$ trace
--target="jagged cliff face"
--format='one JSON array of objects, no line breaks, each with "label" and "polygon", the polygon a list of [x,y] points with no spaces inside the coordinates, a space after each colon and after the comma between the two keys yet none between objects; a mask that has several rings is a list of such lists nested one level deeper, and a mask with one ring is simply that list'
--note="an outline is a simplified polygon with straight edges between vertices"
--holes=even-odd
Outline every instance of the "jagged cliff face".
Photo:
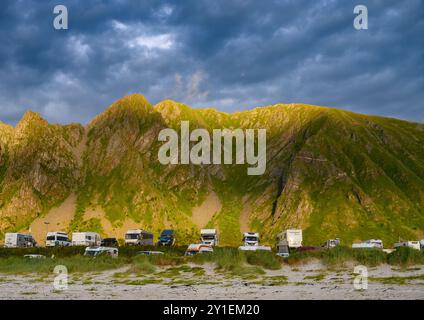
[{"label": "jagged cliff face", "polygon": [[[15,128],[0,123],[0,231],[24,230],[36,219],[49,219],[58,211],[50,211],[72,196],[75,201],[67,226],[68,231],[89,229],[122,237],[126,226],[137,226],[158,232],[165,227],[178,229],[181,241],[193,241],[198,238],[198,229],[205,226],[219,228],[222,244],[235,245],[239,243],[242,231],[259,231],[265,242],[273,242],[275,234],[286,228],[303,228],[306,243],[319,244],[327,238],[340,237],[346,242],[374,237],[391,242],[401,237],[415,238],[424,236],[424,126],[399,120],[360,115],[335,109],[301,105],[276,105],[228,115],[213,109],[193,109],[172,101],[164,101],[153,107],[142,95],[132,95],[119,100],[97,117],[86,128],[76,124],[64,126],[49,124],[34,113],[27,113]],[[262,176],[247,176],[247,165],[161,165],[158,160],[158,150],[162,143],[157,141],[159,130],[169,127],[179,130],[181,120],[190,120],[190,129],[240,128],[267,129],[267,170]]]},{"label": "jagged cliff face", "polygon": [[77,186],[80,178],[80,170],[74,152],[76,146],[81,137],[83,128],[79,125],[70,125],[66,126],[50,125],[37,114],[32,112],[27,112],[15,128],[4,126],[0,128],[3,138],[1,142],[1,166],[0,177],[1,181],[0,206],[0,230],[17,229],[24,227],[36,217],[42,214],[48,209],[64,200],[71,190]]}]

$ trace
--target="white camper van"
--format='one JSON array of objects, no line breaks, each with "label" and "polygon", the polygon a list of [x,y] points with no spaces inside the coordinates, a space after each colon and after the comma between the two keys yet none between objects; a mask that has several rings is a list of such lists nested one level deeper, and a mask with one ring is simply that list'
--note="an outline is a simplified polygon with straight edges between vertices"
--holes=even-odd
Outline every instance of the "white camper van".
[{"label": "white camper van", "polygon": [[139,229],[134,229],[136,230],[128,230],[126,234],[125,235],[125,244],[128,245],[153,245],[153,233],[152,233],[148,231]]},{"label": "white camper van", "polygon": [[218,234],[216,229],[201,229],[201,243],[205,245],[216,246],[218,245],[219,241]]},{"label": "white camper van", "polygon": [[352,248],[374,248],[383,249],[383,244],[382,240],[371,239],[363,242],[357,243],[352,244]]},{"label": "white camper van", "polygon": [[402,247],[407,247],[412,248],[417,250],[421,250],[420,241],[402,241],[404,242],[399,242],[394,244],[394,248],[396,249]]},{"label": "white camper van", "polygon": [[243,245],[239,247],[239,250],[246,251],[256,251],[258,250],[271,251],[271,247],[267,246],[261,246],[259,245],[260,239],[259,233],[249,232],[247,232],[243,234]]},{"label": "white camper van", "polygon": [[100,246],[102,240],[99,234],[94,232],[76,232],[72,234],[72,245],[75,246]]},{"label": "white camper van", "polygon": [[243,234],[243,239],[242,239],[244,247],[245,246],[258,246],[259,244],[259,233],[247,232]]},{"label": "white camper van", "polygon": [[294,249],[297,248],[302,247],[303,239],[302,230],[300,229],[288,229],[284,231],[277,235],[278,242],[283,241],[283,240],[287,241],[287,244],[290,249]]},{"label": "white camper van", "polygon": [[4,246],[7,248],[15,248],[30,247],[34,247],[36,246],[36,242],[32,235],[27,234],[15,233],[6,233],[5,236],[5,242]]},{"label": "white camper van", "polygon": [[64,232],[48,232],[46,238],[46,247],[61,246],[69,246],[71,245],[71,241],[69,239],[68,235]]}]

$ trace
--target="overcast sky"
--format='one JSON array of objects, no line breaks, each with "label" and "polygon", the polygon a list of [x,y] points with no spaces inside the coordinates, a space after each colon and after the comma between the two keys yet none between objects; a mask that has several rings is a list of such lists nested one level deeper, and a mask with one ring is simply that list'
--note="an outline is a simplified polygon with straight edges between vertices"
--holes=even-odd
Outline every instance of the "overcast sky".
[{"label": "overcast sky", "polygon": [[[69,1],[1,0],[0,5],[0,120],[14,125],[28,108],[40,112],[48,121],[61,123],[78,122],[86,123],[118,98],[131,93],[141,93],[153,104],[168,98],[183,102],[193,107],[215,107],[224,111],[242,110],[264,105],[295,102],[338,107],[362,113],[388,116],[424,122],[424,0],[339,0],[231,1],[227,0],[141,1],[130,0],[100,1],[93,0]],[[54,30],[53,6],[63,3],[68,8],[69,30]],[[358,4],[365,4],[369,11],[369,29],[358,31],[353,26],[354,15],[353,8]]]}]

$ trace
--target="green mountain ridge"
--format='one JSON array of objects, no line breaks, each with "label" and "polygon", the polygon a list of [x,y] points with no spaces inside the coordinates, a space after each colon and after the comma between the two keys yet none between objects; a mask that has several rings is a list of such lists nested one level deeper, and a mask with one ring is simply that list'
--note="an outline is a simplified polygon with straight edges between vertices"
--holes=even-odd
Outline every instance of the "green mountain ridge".
[{"label": "green mountain ridge", "polygon": [[[337,109],[298,104],[278,104],[235,113],[226,113],[213,109],[194,109],[168,99],[153,106],[141,95],[135,94],[118,100],[84,127],[78,124],[64,125],[51,125],[34,112],[27,112],[15,128],[0,123],[0,232],[27,229],[34,220],[46,216],[51,209],[59,206],[72,194],[76,194],[76,206],[71,221],[67,222],[68,231],[93,229],[107,235],[106,222],[116,228],[125,227],[129,219],[141,227],[157,232],[166,227],[176,228],[182,241],[197,241],[200,227],[193,222],[193,209],[209,202],[212,192],[220,201],[219,210],[210,216],[205,213],[202,225],[219,228],[221,235],[221,243],[227,245],[239,245],[242,229],[260,232],[265,243],[273,243],[276,234],[286,228],[303,228],[305,244],[319,244],[329,238],[339,237],[346,243],[376,237],[390,243],[402,238],[413,239],[424,237],[424,125],[395,119],[363,115]],[[161,165],[156,157],[161,143],[156,140],[161,129],[171,127],[178,130],[182,120],[190,120],[190,129],[205,128],[210,131],[215,128],[267,129],[267,169],[263,176],[247,176],[247,165]],[[86,215],[90,208],[100,208],[105,217],[91,217]]]}]

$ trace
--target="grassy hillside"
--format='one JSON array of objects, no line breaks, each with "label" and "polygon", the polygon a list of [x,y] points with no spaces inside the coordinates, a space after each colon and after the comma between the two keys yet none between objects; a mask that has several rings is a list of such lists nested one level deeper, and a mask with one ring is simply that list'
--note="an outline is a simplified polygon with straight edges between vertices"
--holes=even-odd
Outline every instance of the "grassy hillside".
[{"label": "grassy hillside", "polygon": [[[260,231],[264,242],[273,243],[276,234],[286,228],[303,228],[305,244],[319,244],[329,238],[340,237],[345,244],[369,238],[380,238],[389,245],[401,237],[411,239],[424,238],[424,129],[422,125],[393,119],[362,115],[336,109],[297,104],[286,105],[281,104],[230,114],[219,112],[213,109],[193,109],[183,104],[168,100],[153,106],[142,96],[137,94],[120,99],[99,115],[86,128],[76,124],[66,126],[50,125],[37,114],[27,113],[16,127],[0,125],[0,230],[25,230],[34,218],[46,215],[52,207],[58,206],[71,194],[76,193],[76,208],[67,231],[91,229],[106,234],[133,224],[157,232],[166,227],[176,229],[181,242],[197,241],[198,229],[192,220],[192,209],[205,201],[209,192],[215,191],[222,208],[212,216],[206,225],[220,229],[222,245],[238,245],[241,238],[241,227],[246,224],[252,231]],[[254,128],[267,130],[267,169],[263,176],[247,176],[247,165],[161,165],[156,157],[161,144],[157,140],[159,130],[169,127],[179,130],[181,120],[190,120],[190,129],[203,128],[211,131],[216,128]],[[89,215],[93,210],[98,215]]]}]

